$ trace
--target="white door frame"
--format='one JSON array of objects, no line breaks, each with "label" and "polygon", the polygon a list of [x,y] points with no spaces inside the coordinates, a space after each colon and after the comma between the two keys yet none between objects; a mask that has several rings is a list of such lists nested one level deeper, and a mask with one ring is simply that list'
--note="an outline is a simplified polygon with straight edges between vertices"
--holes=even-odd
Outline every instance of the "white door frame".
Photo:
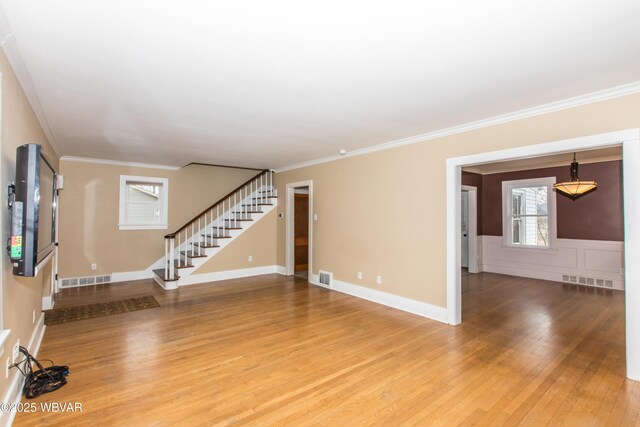
[{"label": "white door frame", "polygon": [[469,252],[468,257],[468,269],[469,273],[478,273],[477,260],[477,202],[477,187],[473,186],[462,185],[460,189],[468,192],[468,211],[469,209],[467,220],[468,221],[467,228]]},{"label": "white door frame", "polygon": [[625,297],[626,353],[627,377],[634,380],[640,380],[640,262],[640,222],[637,218],[640,211],[640,197],[634,184],[640,182],[640,128],[625,130],[516,148],[447,159],[446,164],[447,202],[447,323],[454,325],[461,323],[461,271],[460,262],[461,250],[460,221],[461,199],[461,167],[501,161],[535,157],[552,154],[621,145],[623,149],[623,193],[624,203]]},{"label": "white door frame", "polygon": [[286,184],[286,264],[286,275],[294,275],[295,260],[294,225],[295,217],[294,213],[295,189],[301,187],[308,187],[309,191],[309,209],[308,213],[309,217],[308,250],[308,277],[311,278],[313,271],[312,263],[313,261],[313,211],[313,181],[309,180],[290,183]]}]

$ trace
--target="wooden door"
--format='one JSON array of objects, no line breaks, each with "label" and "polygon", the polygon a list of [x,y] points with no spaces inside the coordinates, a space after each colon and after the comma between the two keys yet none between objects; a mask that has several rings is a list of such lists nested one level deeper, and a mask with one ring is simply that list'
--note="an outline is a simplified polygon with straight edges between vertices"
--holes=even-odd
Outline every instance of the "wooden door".
[{"label": "wooden door", "polygon": [[295,194],[294,219],[295,264],[293,272],[304,271],[308,269],[308,230],[309,224],[308,220],[309,216],[309,205],[308,194]]}]

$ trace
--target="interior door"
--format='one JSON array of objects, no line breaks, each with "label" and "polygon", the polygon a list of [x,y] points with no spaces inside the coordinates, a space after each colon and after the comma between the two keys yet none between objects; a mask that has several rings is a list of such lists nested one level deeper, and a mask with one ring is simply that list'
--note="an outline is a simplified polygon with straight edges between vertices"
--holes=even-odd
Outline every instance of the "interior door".
[{"label": "interior door", "polygon": [[308,234],[309,224],[308,220],[309,216],[309,198],[308,194],[300,194],[296,193],[295,195],[294,216],[294,231],[295,253],[294,272],[305,271],[308,269]]},{"label": "interior door", "polygon": [[461,258],[461,265],[468,268],[469,264],[469,248],[468,225],[468,218],[469,206],[468,191],[462,191],[461,194]]}]

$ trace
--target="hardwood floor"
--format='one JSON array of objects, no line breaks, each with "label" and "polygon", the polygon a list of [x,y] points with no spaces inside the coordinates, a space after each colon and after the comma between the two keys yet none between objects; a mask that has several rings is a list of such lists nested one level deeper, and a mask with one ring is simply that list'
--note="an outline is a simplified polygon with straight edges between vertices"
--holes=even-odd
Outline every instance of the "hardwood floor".
[{"label": "hardwood floor", "polygon": [[454,327],[314,286],[296,278],[273,275],[185,287],[167,294],[150,281],[65,290],[56,305],[63,306],[152,294],[163,307],[48,327],[39,356],[72,367],[68,385],[40,398],[36,401],[82,402],[83,413],[19,413],[14,425],[109,425],[148,426],[238,424],[261,425],[552,425],[636,425],[640,406],[640,384],[624,379],[624,293],[493,274],[467,274],[463,280],[463,325]]}]

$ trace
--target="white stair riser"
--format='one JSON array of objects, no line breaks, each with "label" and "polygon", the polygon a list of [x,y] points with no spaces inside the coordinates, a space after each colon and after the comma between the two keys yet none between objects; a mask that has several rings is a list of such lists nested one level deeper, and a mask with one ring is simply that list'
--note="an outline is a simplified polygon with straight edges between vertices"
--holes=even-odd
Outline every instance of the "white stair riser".
[{"label": "white stair riser", "polygon": [[180,253],[180,259],[193,265],[193,267],[181,269],[177,270],[181,280],[170,282],[164,282],[163,280],[156,277],[156,281],[166,290],[175,289],[180,286],[180,281],[184,278],[196,273],[199,268],[221,251],[241,234],[249,229],[272,210],[277,208],[277,199],[273,199],[273,205],[269,206],[263,206],[263,213],[257,214],[251,214],[253,217],[253,221],[244,223],[247,225],[241,230],[228,230],[227,233],[232,237],[225,239],[215,239],[219,247],[215,248],[203,248],[202,253],[207,257],[189,258]]}]

